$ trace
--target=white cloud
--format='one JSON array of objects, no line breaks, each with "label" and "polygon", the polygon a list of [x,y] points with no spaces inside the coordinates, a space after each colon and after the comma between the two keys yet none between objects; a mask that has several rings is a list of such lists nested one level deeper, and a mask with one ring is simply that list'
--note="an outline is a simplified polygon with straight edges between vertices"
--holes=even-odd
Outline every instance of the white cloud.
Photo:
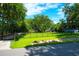
[{"label": "white cloud", "polygon": [[62,7],[57,9],[57,14],[55,15],[58,15],[51,18],[54,22],[54,23],[58,23],[60,19],[64,18],[64,14],[63,10],[62,10],[64,6],[60,6]]},{"label": "white cloud", "polygon": [[64,6],[62,6],[62,7],[58,9],[58,13],[56,14],[58,14],[60,18],[64,18],[64,14],[63,9]]},{"label": "white cloud", "polygon": [[52,17],[51,19],[53,20],[55,24],[59,22],[59,17]]},{"label": "white cloud", "polygon": [[[51,8],[57,8],[59,4],[54,4],[48,3],[44,6],[39,6],[38,2],[37,4],[30,3],[32,4],[26,3],[28,4],[24,4],[27,9],[27,14],[26,12],[27,16],[29,16],[39,14],[46,10],[50,9]],[[41,4],[41,5],[45,5],[43,4],[45,3]]]},{"label": "white cloud", "polygon": [[32,15],[38,13],[36,12],[41,12],[37,9],[36,5],[37,7],[37,4],[24,4],[27,9],[27,15]]},{"label": "white cloud", "polygon": [[[58,4],[54,3],[56,4],[46,3],[38,3],[40,4],[36,3],[26,3],[28,4],[24,4],[27,9],[27,14],[26,12],[27,16],[32,16],[38,14],[40,14],[45,11],[51,8],[53,8],[51,9],[57,8],[57,13],[54,14],[58,16],[55,17],[55,16],[50,19],[53,20],[55,24],[56,23],[60,20],[58,19],[64,18],[64,12],[63,14],[62,9],[64,6],[59,7],[61,8],[57,7],[60,5],[57,3]],[[43,6],[38,6],[41,5]]]}]

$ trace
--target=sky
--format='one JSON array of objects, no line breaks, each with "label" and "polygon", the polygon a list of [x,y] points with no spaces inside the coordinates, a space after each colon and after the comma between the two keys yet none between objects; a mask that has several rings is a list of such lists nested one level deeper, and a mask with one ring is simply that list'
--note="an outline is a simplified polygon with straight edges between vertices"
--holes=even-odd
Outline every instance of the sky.
[{"label": "sky", "polygon": [[64,18],[64,14],[62,10],[64,6],[64,3],[28,3],[24,4],[24,5],[27,10],[26,15],[27,15],[26,18],[31,18],[35,15],[40,14],[46,15],[53,21],[55,22],[53,23],[57,23],[59,20],[60,19]]}]

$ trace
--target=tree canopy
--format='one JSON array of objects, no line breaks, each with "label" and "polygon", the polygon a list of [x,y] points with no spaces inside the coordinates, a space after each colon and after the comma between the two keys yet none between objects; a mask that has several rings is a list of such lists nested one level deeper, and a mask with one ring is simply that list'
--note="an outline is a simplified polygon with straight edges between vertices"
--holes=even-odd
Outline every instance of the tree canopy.
[{"label": "tree canopy", "polygon": [[22,3],[0,3],[0,34],[3,34],[8,32],[9,33],[13,33],[17,30],[18,24],[19,21],[23,23],[25,18],[26,14],[25,14],[27,11]]},{"label": "tree canopy", "polygon": [[54,25],[53,21],[51,21],[48,17],[48,16],[40,14],[36,15],[32,18],[28,19],[25,20],[25,22],[27,27],[30,32],[43,32],[52,31],[53,29],[53,23]]},{"label": "tree canopy", "polygon": [[65,4],[63,11],[64,11],[67,22],[67,27],[71,29],[79,29],[79,4],[77,3],[75,3],[71,5],[69,4]]}]

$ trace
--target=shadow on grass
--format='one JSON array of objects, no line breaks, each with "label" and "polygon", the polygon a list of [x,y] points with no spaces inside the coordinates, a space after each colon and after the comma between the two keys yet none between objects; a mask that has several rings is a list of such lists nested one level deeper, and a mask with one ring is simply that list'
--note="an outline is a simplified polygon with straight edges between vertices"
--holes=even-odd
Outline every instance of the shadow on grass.
[{"label": "shadow on grass", "polygon": [[79,38],[79,33],[59,33],[61,34],[57,34],[56,37],[59,38]]},{"label": "shadow on grass", "polygon": [[23,38],[26,34],[27,33],[23,33],[19,34],[16,34],[14,40],[17,41],[21,38]]}]

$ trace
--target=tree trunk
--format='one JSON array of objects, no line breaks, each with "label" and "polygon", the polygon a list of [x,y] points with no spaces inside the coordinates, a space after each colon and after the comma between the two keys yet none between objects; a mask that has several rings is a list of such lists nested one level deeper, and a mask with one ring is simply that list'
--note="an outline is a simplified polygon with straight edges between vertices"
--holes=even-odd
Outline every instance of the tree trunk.
[{"label": "tree trunk", "polygon": [[3,40],[3,32],[1,32],[1,40]]}]

